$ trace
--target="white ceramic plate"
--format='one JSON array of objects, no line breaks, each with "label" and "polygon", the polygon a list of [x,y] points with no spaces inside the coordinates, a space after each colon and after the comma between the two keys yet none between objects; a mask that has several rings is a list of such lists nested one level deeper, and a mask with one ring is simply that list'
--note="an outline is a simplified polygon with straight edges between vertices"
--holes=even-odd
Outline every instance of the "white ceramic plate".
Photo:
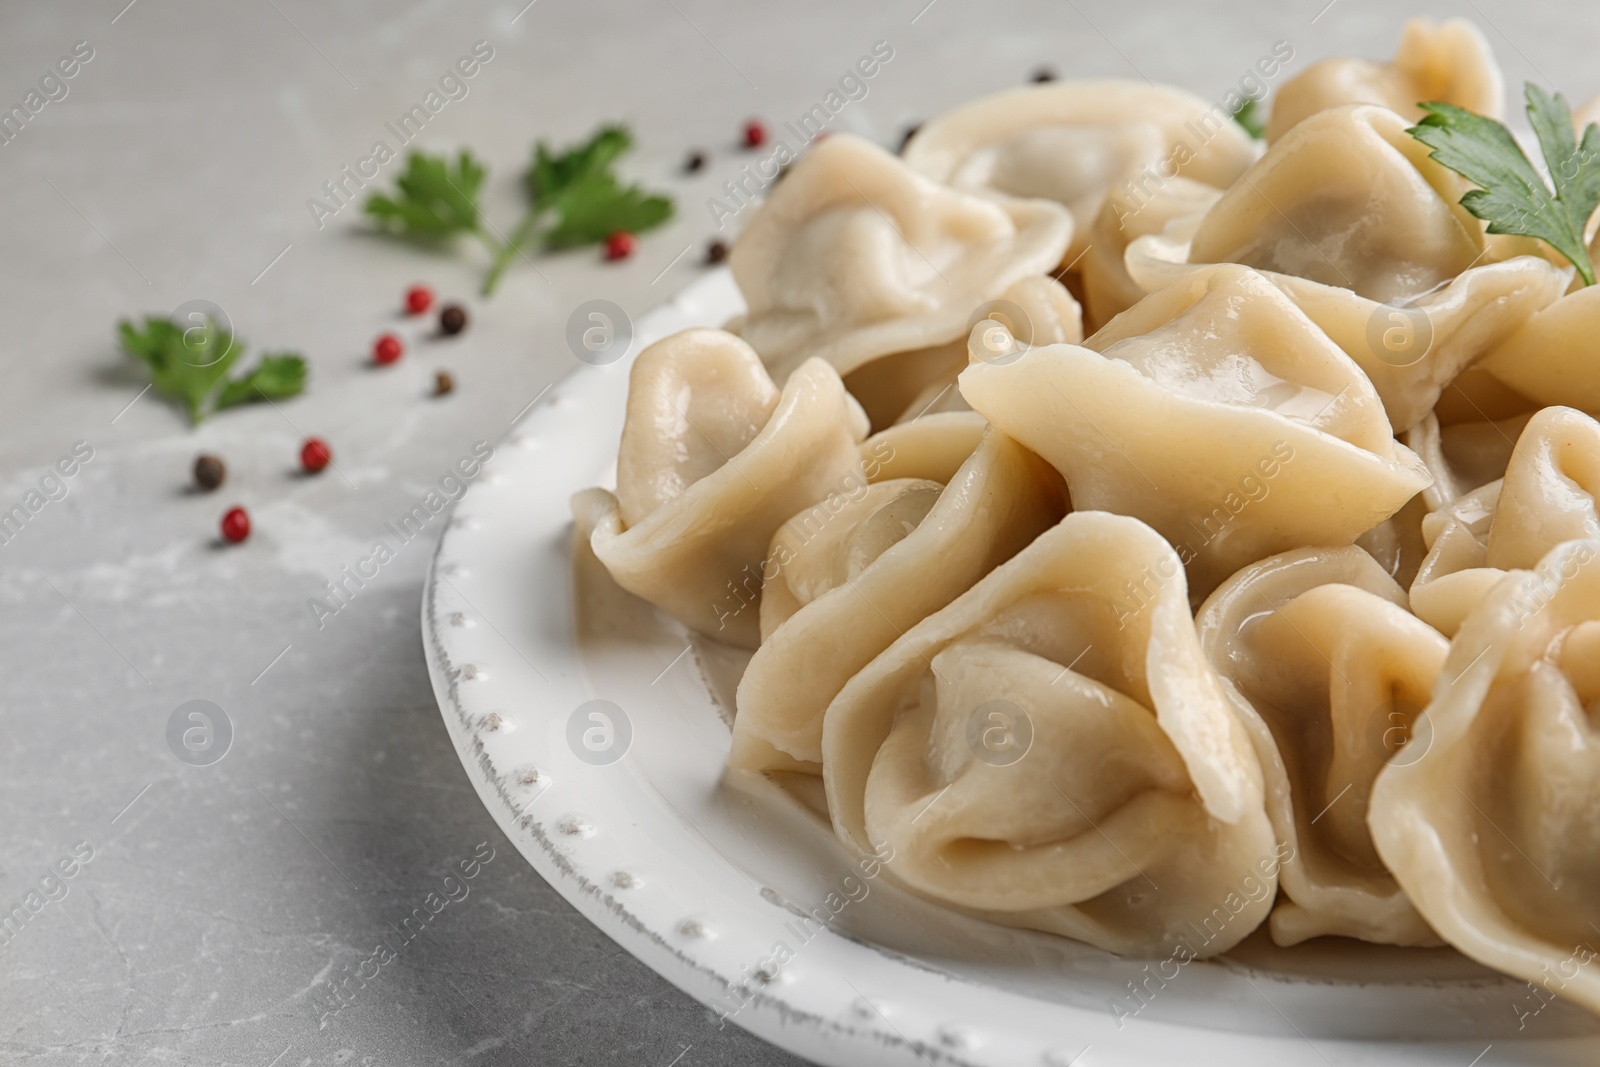
[{"label": "white ceramic plate", "polygon": [[[434,559],[422,609],[426,654],[442,715],[481,800],[534,868],[607,935],[718,1015],[802,1056],[829,1065],[935,1064],[1137,1067],[1168,1063],[1246,1067],[1371,1064],[1452,1067],[1600,1063],[1600,1024],[1569,1004],[1552,1002],[1449,951],[1397,950],[1335,942],[1276,951],[1261,931],[1223,960],[1183,965],[1122,960],[1078,943],[956,916],[857,871],[807,804],[763,779],[724,778],[733,687],[745,657],[699,638],[615,587],[585,552],[572,552],[568,497],[591,484],[611,484],[632,355],[651,341],[688,326],[719,324],[743,308],[730,276],[719,270],[641,320],[629,359],[580,370],[556,385],[498,446],[480,481],[461,502]],[[603,722],[589,717],[594,699],[615,704],[609,750]]]}]

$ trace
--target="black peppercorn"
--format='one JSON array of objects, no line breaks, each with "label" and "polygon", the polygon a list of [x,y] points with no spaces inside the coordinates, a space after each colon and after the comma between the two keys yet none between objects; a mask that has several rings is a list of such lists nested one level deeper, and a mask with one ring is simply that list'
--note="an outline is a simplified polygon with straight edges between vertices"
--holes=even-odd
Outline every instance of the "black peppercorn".
[{"label": "black peppercorn", "polygon": [[195,461],[193,473],[194,479],[198,487],[205,491],[211,491],[223,484],[226,474],[225,466],[221,458],[208,454],[201,454]]},{"label": "black peppercorn", "polygon": [[714,239],[709,242],[706,249],[705,262],[709,265],[719,264],[725,259],[728,253],[728,245],[721,240]]},{"label": "black peppercorn", "polygon": [[703,169],[707,161],[707,156],[704,151],[696,149],[689,152],[684,162],[684,169],[686,173],[696,173]]},{"label": "black peppercorn", "polygon": [[461,333],[467,326],[468,318],[466,310],[458,304],[452,304],[442,307],[439,316],[439,326],[441,333],[452,336]]}]

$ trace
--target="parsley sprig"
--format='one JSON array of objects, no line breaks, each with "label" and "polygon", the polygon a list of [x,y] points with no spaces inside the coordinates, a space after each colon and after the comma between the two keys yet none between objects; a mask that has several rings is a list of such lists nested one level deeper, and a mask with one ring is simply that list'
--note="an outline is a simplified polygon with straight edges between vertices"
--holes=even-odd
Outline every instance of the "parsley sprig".
[{"label": "parsley sprig", "polygon": [[193,423],[199,424],[208,414],[248,402],[291,397],[302,392],[306,378],[306,364],[301,356],[289,353],[266,354],[250,372],[234,378],[229,373],[246,350],[244,344],[210,318],[185,329],[165,318],[147,315],[142,330],[126,319],[118,324],[123,349],[148,366],[156,390],[183,402]]},{"label": "parsley sprig", "polygon": [[1407,132],[1432,149],[1432,158],[1481,187],[1463,195],[1460,204],[1475,216],[1488,222],[1488,233],[1528,236],[1543,240],[1571,262],[1587,286],[1596,283],[1595,269],[1584,239],[1587,221],[1600,203],[1600,127],[1591,122],[1577,138],[1568,101],[1559,93],[1552,95],[1532,83],[1525,84],[1526,110],[1549,173],[1549,183],[1536,169],[1503,123],[1448,103],[1430,102],[1418,105],[1428,114]]},{"label": "parsley sprig", "polygon": [[1253,140],[1264,140],[1266,133],[1266,124],[1260,114],[1259,99],[1251,97],[1245,97],[1242,103],[1232,114],[1233,119]]},{"label": "parsley sprig", "polygon": [[633,144],[630,132],[621,125],[604,126],[588,140],[557,152],[543,142],[536,143],[524,186],[530,206],[518,224],[505,235],[485,221],[479,201],[488,169],[465,150],[453,162],[446,157],[412,152],[405,172],[397,179],[395,195],[373,194],[364,209],[387,230],[415,240],[434,242],[468,235],[484,243],[493,258],[482,291],[491,296],[508,266],[535,243],[551,251],[603,242],[619,230],[638,234],[667,222],[674,212],[671,200],[620,180],[614,166]]}]

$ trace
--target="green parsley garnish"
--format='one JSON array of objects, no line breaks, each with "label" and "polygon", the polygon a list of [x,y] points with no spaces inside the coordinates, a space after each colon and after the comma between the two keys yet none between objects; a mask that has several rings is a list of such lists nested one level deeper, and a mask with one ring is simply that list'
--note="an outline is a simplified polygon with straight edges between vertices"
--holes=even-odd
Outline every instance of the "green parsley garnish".
[{"label": "green parsley garnish", "polygon": [[627,128],[613,124],[602,128],[587,141],[556,152],[543,142],[536,144],[524,185],[530,204],[525,216],[507,235],[485,222],[478,200],[488,170],[468,152],[462,151],[453,165],[446,157],[411,153],[406,170],[397,180],[395,195],[373,194],[364,207],[386,229],[416,240],[433,241],[466,235],[482,241],[494,257],[482,291],[490,296],[508,265],[532,243],[554,250],[601,243],[616,232],[640,233],[664,224],[673,214],[672,200],[623,183],[614,170],[618,160],[633,144]]},{"label": "green parsley garnish", "polygon": [[1260,140],[1264,139],[1266,134],[1266,125],[1258,112],[1259,102],[1256,98],[1246,97],[1243,102],[1233,113],[1232,117],[1253,139]]},{"label": "green parsley garnish", "polygon": [[1482,187],[1465,193],[1460,204],[1475,216],[1489,222],[1488,233],[1528,236],[1543,240],[1571,262],[1587,286],[1596,283],[1595,269],[1584,240],[1586,223],[1600,202],[1600,127],[1590,122],[1580,140],[1575,136],[1570,108],[1562,94],[1551,95],[1532,83],[1525,84],[1526,111],[1539,143],[1554,189],[1535,168],[1503,123],[1448,103],[1430,102],[1418,105],[1428,114],[1407,132],[1432,149],[1432,158]]},{"label": "green parsley garnish", "polygon": [[298,354],[266,354],[252,371],[237,378],[228,375],[245,350],[245,345],[208,317],[203,324],[183,329],[166,318],[147,316],[142,330],[125,320],[118,324],[123,349],[149,367],[155,389],[184,403],[193,423],[199,424],[208,414],[251,401],[288,398],[303,391],[307,373],[305,361]]}]

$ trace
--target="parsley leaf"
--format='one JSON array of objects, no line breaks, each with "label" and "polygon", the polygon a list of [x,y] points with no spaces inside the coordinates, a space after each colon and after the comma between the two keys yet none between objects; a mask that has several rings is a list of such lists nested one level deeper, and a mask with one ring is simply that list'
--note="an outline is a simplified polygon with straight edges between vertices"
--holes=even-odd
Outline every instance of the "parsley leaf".
[{"label": "parsley leaf", "polygon": [[254,371],[240,379],[229,379],[229,371],[244,352],[244,345],[211,319],[184,329],[164,317],[146,316],[142,329],[125,320],[118,324],[123,349],[148,366],[155,389],[183,402],[193,424],[199,424],[209,412],[266,396],[276,399],[295,395],[303,390],[306,376],[305,361],[297,355],[283,354],[266,357]]},{"label": "parsley leaf", "polygon": [[398,197],[374,194],[368,198],[363,210],[380,222],[408,236],[426,239],[437,239],[463,233],[479,233],[481,214],[477,199],[487,176],[487,169],[464,149],[453,166],[448,158],[413,151],[409,156],[406,171],[396,179]]},{"label": "parsley leaf", "polygon": [[1246,97],[1242,104],[1234,111],[1232,116],[1235,122],[1240,126],[1255,140],[1263,140],[1266,135],[1266,124],[1258,112],[1259,100],[1252,97]]},{"label": "parsley leaf", "polygon": [[307,374],[306,363],[300,356],[288,353],[266,354],[255,369],[244,377],[229,381],[217,398],[215,409],[219,410],[245,403],[265,399],[276,400],[294,396],[303,391]]},{"label": "parsley leaf", "polygon": [[1407,132],[1432,149],[1432,158],[1480,186],[1462,196],[1461,203],[1471,214],[1488,222],[1488,233],[1521,235],[1542,239],[1574,265],[1587,286],[1596,283],[1595,270],[1583,236],[1588,218],[1600,204],[1600,128],[1591,122],[1584,132],[1580,144],[1573,131],[1570,107],[1562,94],[1551,95],[1529,82],[1525,87],[1527,111],[1553,182],[1553,190],[1527,157],[1508,129],[1500,122],[1448,103],[1430,102],[1418,105],[1428,114]]},{"label": "parsley leaf", "polygon": [[613,233],[625,231],[637,234],[662,224],[673,215],[673,202],[665,197],[647,194],[640,186],[621,186],[612,175],[596,175],[554,200],[554,206],[560,221],[542,237],[547,247],[556,249],[603,242]]},{"label": "parsley leaf", "polygon": [[396,181],[396,195],[372,194],[365,204],[365,212],[389,232],[419,240],[438,241],[466,234],[483,241],[493,258],[482,292],[491,296],[505,270],[532,243],[551,251],[602,242],[620,230],[637,234],[665,223],[674,213],[671,199],[624,183],[615,174],[616,163],[632,146],[632,135],[624,125],[606,125],[586,140],[559,151],[542,142],[536,144],[524,185],[530,204],[525,216],[507,235],[485,221],[478,201],[488,170],[467,151],[461,151],[454,164],[446,157],[414,152],[408,158],[407,169]]},{"label": "parsley leaf", "polygon": [[531,201],[536,204],[547,202],[592,176],[608,174],[618,158],[632,147],[632,136],[625,126],[612,125],[601,128],[589,141],[570,148],[558,155],[541,141],[535,146],[533,163],[525,177]]}]

